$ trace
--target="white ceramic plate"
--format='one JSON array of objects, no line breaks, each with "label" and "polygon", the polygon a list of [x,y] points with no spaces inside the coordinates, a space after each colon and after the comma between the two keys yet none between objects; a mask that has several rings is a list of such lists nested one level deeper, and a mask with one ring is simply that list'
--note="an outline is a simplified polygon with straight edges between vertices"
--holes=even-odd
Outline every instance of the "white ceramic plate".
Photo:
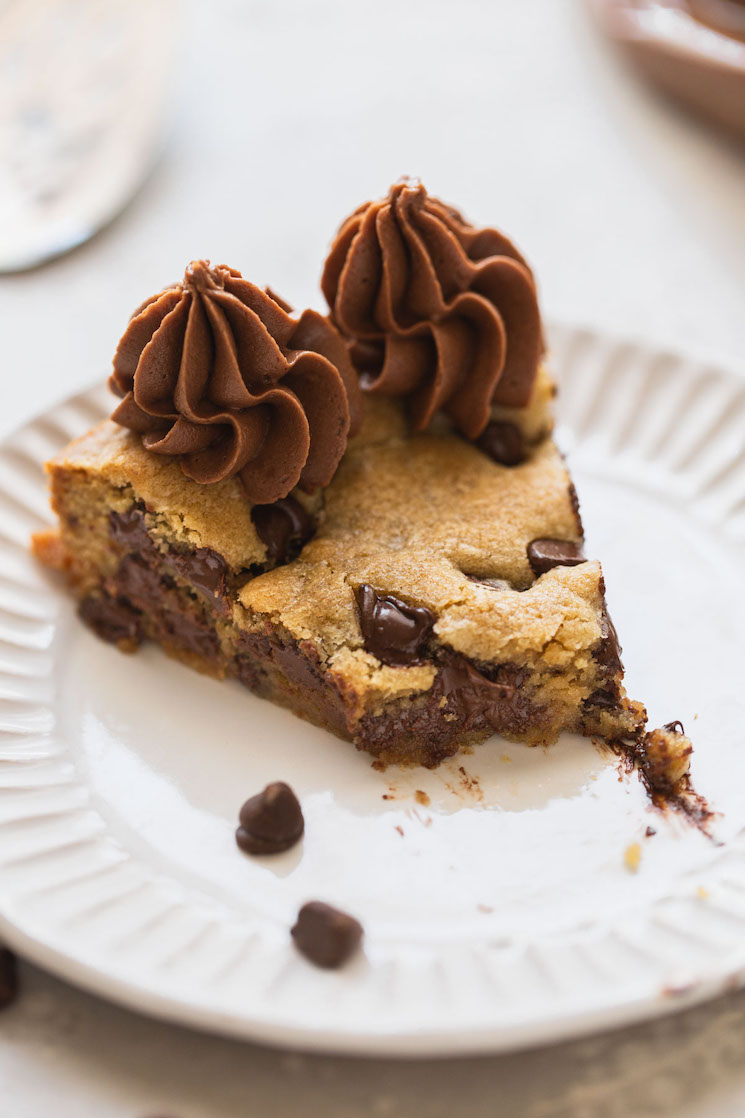
[{"label": "white ceramic plate", "polygon": [[[64,593],[27,555],[27,536],[49,518],[40,463],[71,436],[84,430],[111,405],[102,389],[86,393],[35,421],[4,445],[0,458],[0,931],[12,946],[69,981],[148,1013],[217,1031],[291,1046],[375,1054],[423,1054],[492,1051],[555,1039],[668,1011],[728,988],[745,978],[745,595],[745,380],[716,368],[571,329],[553,333],[553,363],[561,382],[562,444],[569,450],[592,554],[604,560],[610,605],[624,646],[630,694],[647,702],[653,725],[679,717],[695,739],[694,784],[718,811],[714,842],[678,818],[651,809],[636,776],[621,776],[618,763],[583,739],[566,738],[548,751],[509,745],[496,738],[433,771],[374,771],[368,756],[234,686],[202,678],[150,648],[130,658],[99,642],[79,624]],[[241,801],[274,778],[290,781],[303,801],[307,833],[300,847],[277,858],[252,860],[238,853],[232,836]],[[365,953],[340,973],[318,972],[292,949],[287,933],[300,903],[323,898],[360,916],[366,929]],[[643,849],[638,873],[628,871],[623,852],[635,842]]]}]

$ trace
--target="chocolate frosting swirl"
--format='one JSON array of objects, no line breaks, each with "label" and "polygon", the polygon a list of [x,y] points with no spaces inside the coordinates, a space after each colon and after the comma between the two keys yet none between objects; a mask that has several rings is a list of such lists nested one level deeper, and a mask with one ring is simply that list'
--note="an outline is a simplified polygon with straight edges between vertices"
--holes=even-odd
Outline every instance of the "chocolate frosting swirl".
[{"label": "chocolate frosting swirl", "polygon": [[530,268],[510,241],[496,230],[473,228],[457,211],[428,196],[422,184],[402,180],[392,187],[386,199],[361,206],[342,224],[326,261],[321,284],[336,324],[352,342],[351,355],[367,391],[408,398],[413,429],[424,430],[437,410],[443,408],[466,438],[476,438],[487,425],[491,403],[520,407],[528,403],[543,347],[536,288]]},{"label": "chocolate frosting swirl", "polygon": [[153,453],[178,457],[184,474],[197,482],[210,483],[238,474],[251,503],[266,504],[285,497],[298,483],[306,492],[330,482],[346,446],[348,436],[361,425],[361,395],[343,340],[328,319],[310,309],[293,319],[288,305],[270,291],[263,291],[230,268],[196,260],[188,266],[182,283],[168,287],[142,304],[132,317],[115,354],[109,387],[122,398],[111,419],[141,435],[144,446]]}]

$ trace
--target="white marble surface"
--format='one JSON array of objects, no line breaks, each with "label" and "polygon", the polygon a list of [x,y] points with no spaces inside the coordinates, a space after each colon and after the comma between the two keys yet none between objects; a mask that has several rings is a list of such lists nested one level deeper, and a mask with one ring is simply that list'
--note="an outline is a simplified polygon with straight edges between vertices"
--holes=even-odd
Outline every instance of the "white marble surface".
[{"label": "white marble surface", "polygon": [[[237,266],[256,281],[270,283],[295,304],[319,303],[318,268],[330,236],[344,213],[403,173],[419,174],[431,190],[458,204],[476,220],[501,225],[535,265],[547,314],[712,355],[745,372],[745,153],[715,139],[632,83],[589,28],[578,0],[418,0],[347,4],[337,0],[205,0],[184,8],[184,64],[173,124],[157,168],[124,214],[87,246],[40,270],[0,280],[4,364],[0,434],[54,400],[103,375],[128,313],[147,293],[179,275],[188,259],[201,255]],[[548,1050],[492,1059],[405,1063],[300,1057],[209,1038],[137,1018],[23,967],[24,993],[16,1007],[0,1016],[0,1112],[4,1118],[139,1118],[159,1114],[196,1118],[305,1114],[336,1118],[503,1114],[563,1118],[664,1115],[728,1118],[745,1113],[745,993],[664,1021]]]}]

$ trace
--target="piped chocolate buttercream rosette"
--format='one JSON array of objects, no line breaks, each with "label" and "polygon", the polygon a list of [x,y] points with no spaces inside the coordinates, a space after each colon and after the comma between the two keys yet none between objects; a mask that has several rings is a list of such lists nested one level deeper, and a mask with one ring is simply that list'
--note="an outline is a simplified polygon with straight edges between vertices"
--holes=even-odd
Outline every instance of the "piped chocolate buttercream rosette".
[{"label": "piped chocolate buttercream rosette", "polygon": [[295,319],[282,299],[244,279],[237,270],[196,260],[188,266],[182,283],[167,288],[144,303],[134,314],[118,346],[109,385],[123,399],[112,415],[113,421],[138,433],[149,452],[178,458],[184,474],[199,483],[212,483],[237,474],[251,503],[266,504],[284,497],[297,485],[308,492],[331,481],[349,438],[361,424],[360,389],[343,340],[328,319],[308,309]]},{"label": "piped chocolate buttercream rosette", "polygon": [[513,244],[495,229],[472,227],[457,211],[428,195],[422,185],[404,180],[393,186],[385,200],[361,206],[341,225],[325,265],[321,284],[335,323],[350,342],[350,351],[365,391],[407,398],[413,430],[426,429],[436,411],[443,408],[462,435],[475,440],[486,427],[492,403],[520,407],[529,401],[543,347],[536,288],[531,271]]}]

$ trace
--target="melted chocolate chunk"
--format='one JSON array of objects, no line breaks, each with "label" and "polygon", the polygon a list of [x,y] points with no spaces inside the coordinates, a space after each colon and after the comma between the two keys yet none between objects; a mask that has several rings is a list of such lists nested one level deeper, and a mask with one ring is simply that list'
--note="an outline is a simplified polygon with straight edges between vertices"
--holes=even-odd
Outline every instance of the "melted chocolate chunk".
[{"label": "melted chocolate chunk", "polygon": [[[357,747],[380,757],[412,760],[431,768],[458,751],[466,734],[488,735],[491,731],[519,735],[545,722],[551,713],[533,700],[522,685],[528,673],[514,665],[484,666],[465,679],[486,691],[483,707],[473,700],[457,704],[457,692],[449,703],[442,684],[442,672],[453,660],[460,664],[461,658],[443,648],[437,655],[438,676],[432,688],[421,696],[409,697],[388,705],[384,712],[366,713],[358,721],[354,714],[358,699],[355,689],[332,671],[324,671],[317,650],[310,641],[298,642],[273,630],[241,634],[234,672],[245,686],[275,701],[302,708],[306,717],[344,738],[352,737]],[[461,678],[448,673],[446,679],[455,693]],[[443,718],[443,699],[448,703],[447,718]]]},{"label": "melted chocolate chunk", "polygon": [[[168,571],[173,567],[154,549],[145,555],[128,554],[121,560],[111,587],[111,596],[106,601],[113,601],[118,610],[128,610],[139,626],[140,640],[144,637],[146,631],[156,639],[190,652],[209,662],[217,661],[220,650],[219,639],[209,618],[204,613],[204,607],[188,599],[185,593],[176,587]],[[113,635],[103,638],[117,641],[121,639],[132,640],[130,636]]]},{"label": "melted chocolate chunk", "polygon": [[324,671],[318,651],[311,641],[296,642],[290,637],[286,638],[268,630],[266,633],[244,633],[239,640],[239,651],[236,661],[236,672],[242,683],[261,694],[267,694],[275,700],[278,693],[286,698],[288,705],[294,705],[301,696],[308,717],[343,737],[349,737],[346,702],[340,690],[341,682],[338,677]]},{"label": "melted chocolate chunk", "polygon": [[163,595],[163,587],[160,575],[149,562],[135,554],[129,554],[122,559],[117,570],[116,579],[116,591],[134,604],[147,607],[159,602]]},{"label": "melted chocolate chunk", "polygon": [[[126,595],[151,600],[158,596],[162,571],[169,571],[186,581],[223,615],[227,616],[231,610],[228,599],[230,569],[222,556],[211,548],[199,548],[181,553],[170,548],[166,554],[159,551],[147,531],[144,518],[145,506],[141,501],[121,513],[112,511],[109,516],[109,529],[113,540],[130,555],[136,556],[139,567],[126,568],[124,559],[116,578],[127,584]],[[150,566],[152,574],[147,574],[145,566]]]},{"label": "melted chocolate chunk", "polygon": [[291,933],[296,946],[303,955],[317,966],[330,969],[337,968],[344,964],[358,948],[363,936],[363,929],[360,923],[351,916],[323,902],[313,901],[303,905]]},{"label": "melted chocolate chunk", "polygon": [[200,548],[182,553],[171,552],[166,563],[179,575],[189,583],[223,614],[227,614],[230,608],[226,599],[229,591],[229,576],[230,570],[226,562],[219,553],[210,548]]},{"label": "melted chocolate chunk", "polygon": [[488,721],[501,721],[503,717],[502,706],[512,703],[521,679],[519,671],[511,668],[498,668],[496,680],[491,680],[464,658],[456,656],[441,669],[438,680],[438,687],[446,698],[450,709],[468,718],[474,715],[484,715]]},{"label": "melted chocolate chunk", "polygon": [[480,577],[473,575],[467,574],[466,577],[469,581],[479,584],[496,591],[512,590],[512,587],[508,580],[486,577]]},{"label": "melted chocolate chunk", "polygon": [[538,538],[529,543],[527,550],[528,559],[533,572],[537,577],[558,566],[573,566],[585,562],[582,547],[570,541]]},{"label": "melted chocolate chunk", "polygon": [[593,707],[611,710],[616,710],[618,707],[618,698],[613,689],[607,689],[603,688],[595,691],[585,700],[583,705],[587,707]]},{"label": "melted chocolate chunk", "polygon": [[624,672],[621,657],[622,650],[617,632],[603,601],[601,624],[601,640],[599,648],[594,652],[595,661],[604,668],[609,675],[617,675]]},{"label": "melted chocolate chunk", "polygon": [[117,644],[124,642],[133,646],[139,645],[144,638],[140,614],[126,602],[106,596],[90,595],[82,600],[78,608],[79,616],[100,638],[108,642]]},{"label": "melted chocolate chunk", "polygon": [[111,511],[109,515],[109,531],[113,540],[128,552],[144,551],[154,545],[147,531],[145,523],[145,506],[141,501],[122,512]]},{"label": "melted chocolate chunk", "polygon": [[516,425],[510,422],[494,420],[489,423],[476,441],[476,445],[486,454],[497,463],[509,467],[513,467],[523,462],[526,456],[525,447],[521,431]]},{"label": "melted chocolate chunk", "polygon": [[365,649],[384,663],[395,666],[415,663],[419,658],[423,647],[432,632],[435,618],[429,609],[409,605],[393,596],[380,594],[369,585],[361,584],[357,593],[360,622]]},{"label": "melted chocolate chunk", "polygon": [[663,725],[663,729],[669,732],[685,735],[685,731],[682,722],[678,720],[676,720]]},{"label": "melted chocolate chunk", "polygon": [[0,947],[0,1010],[7,1008],[13,1004],[17,998],[19,986],[17,960],[15,955],[8,948]]},{"label": "melted chocolate chunk", "polygon": [[173,610],[165,609],[155,619],[155,625],[158,630],[158,639],[168,644],[172,644],[183,650],[193,653],[207,662],[217,662],[220,654],[220,642],[216,632],[207,621],[201,618],[191,617],[181,612],[178,607]]},{"label": "melted chocolate chunk", "polygon": [[315,532],[316,526],[313,518],[295,498],[289,496],[271,504],[255,505],[250,513],[260,539],[267,549],[268,559],[275,564],[283,564],[296,557]]},{"label": "melted chocolate chunk", "polygon": [[243,851],[250,854],[271,854],[283,852],[291,847],[302,837],[304,830],[304,821],[300,803],[291,788],[284,782],[276,782],[267,785],[263,792],[252,797],[243,804],[240,813],[240,825],[236,832],[236,842]]}]

